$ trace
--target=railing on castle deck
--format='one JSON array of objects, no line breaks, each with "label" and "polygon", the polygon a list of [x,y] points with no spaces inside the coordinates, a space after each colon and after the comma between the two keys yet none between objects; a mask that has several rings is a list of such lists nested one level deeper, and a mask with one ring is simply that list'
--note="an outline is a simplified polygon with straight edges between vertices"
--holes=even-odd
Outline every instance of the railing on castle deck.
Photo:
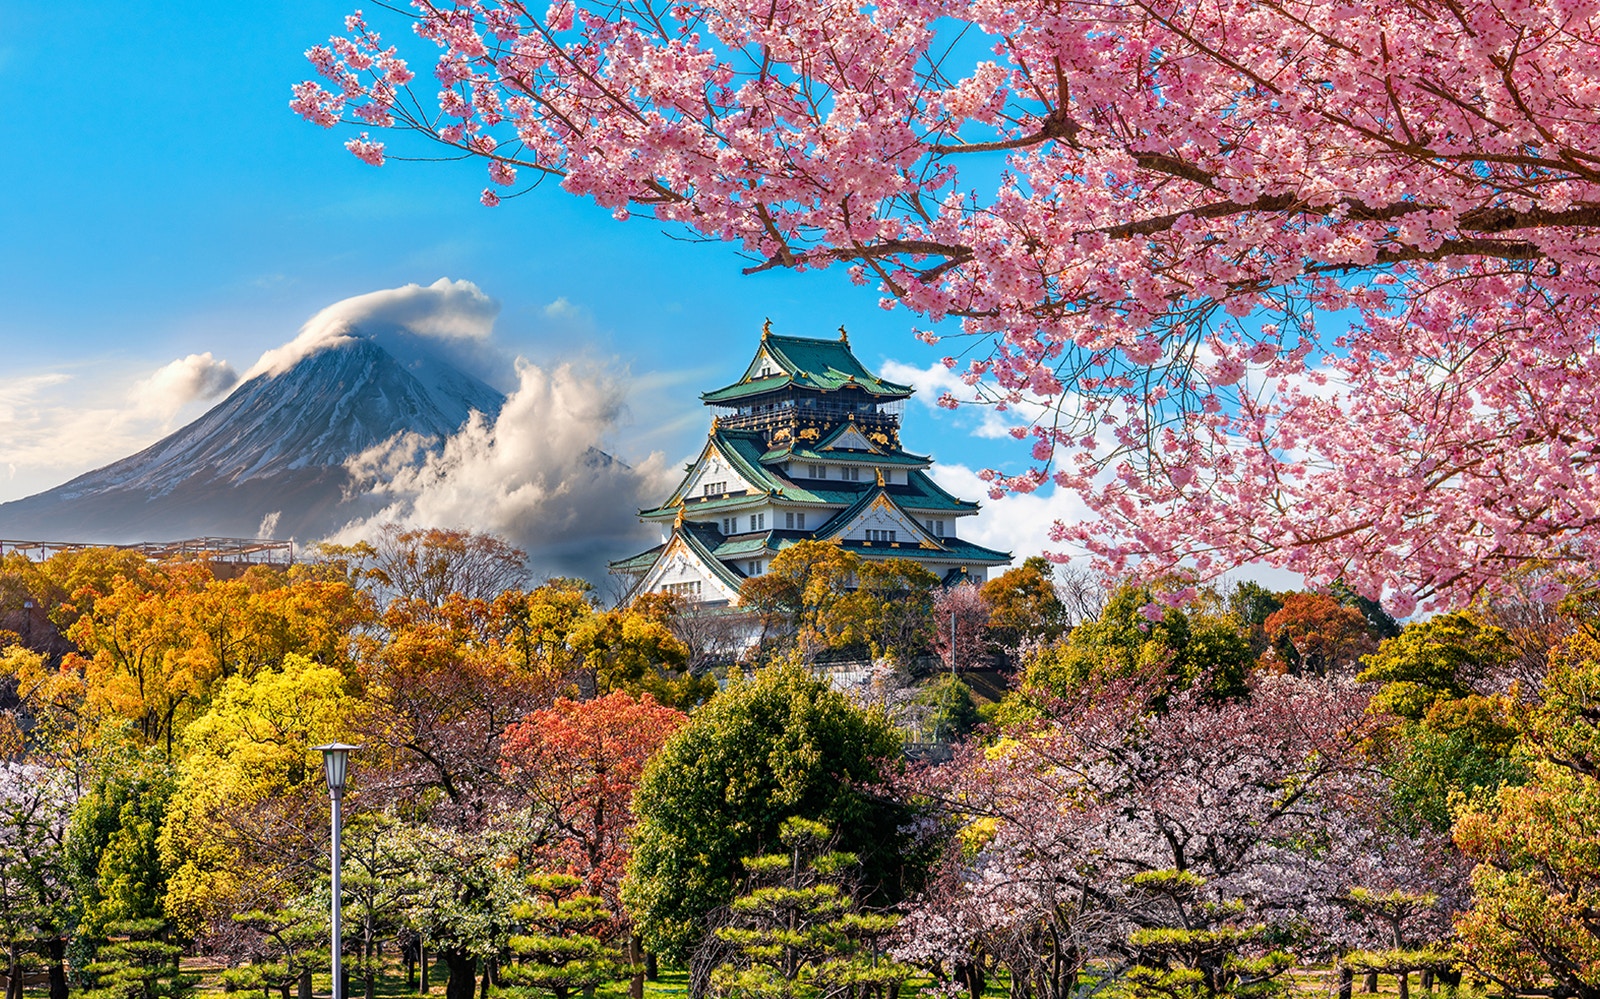
[{"label": "railing on castle deck", "polygon": [[888,432],[898,432],[900,418],[898,414],[886,413],[840,411],[836,413],[815,408],[779,408],[774,410],[719,416],[719,425],[731,429],[764,430],[802,424],[814,419],[818,422],[835,423],[853,417],[855,424],[865,432],[880,430]]},{"label": "railing on castle deck", "polygon": [[294,542],[268,539],[245,538],[201,537],[173,541],[114,544],[87,542],[0,539],[0,556],[14,553],[21,554],[33,561],[43,561],[58,553],[103,547],[136,551],[153,561],[178,558],[203,559],[214,563],[288,565],[294,562]]}]

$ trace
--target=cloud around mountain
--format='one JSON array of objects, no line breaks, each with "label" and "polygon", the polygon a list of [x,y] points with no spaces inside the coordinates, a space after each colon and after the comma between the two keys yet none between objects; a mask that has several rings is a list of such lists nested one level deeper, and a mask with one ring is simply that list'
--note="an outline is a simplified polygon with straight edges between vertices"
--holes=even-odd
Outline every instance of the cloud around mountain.
[{"label": "cloud around mountain", "polygon": [[[604,563],[654,541],[655,530],[639,524],[635,513],[664,487],[663,460],[656,454],[631,466],[607,456],[608,436],[623,418],[627,379],[616,362],[560,360],[545,367],[512,356],[493,337],[498,304],[470,281],[441,280],[353,296],[317,312],[288,343],[267,351],[243,376],[208,352],[180,358],[133,382],[120,409],[108,402],[98,421],[102,427],[170,420],[192,402],[228,395],[193,421],[136,452],[142,441],[114,452],[128,456],[24,499],[0,506],[0,536],[117,542],[209,535],[246,536],[264,530],[305,543],[330,536],[349,541],[390,522],[493,532],[528,550],[534,574],[575,574],[604,584]],[[55,378],[35,391],[67,385]]]},{"label": "cloud around mountain", "polygon": [[369,339],[401,359],[409,359],[421,352],[432,360],[442,360],[492,384],[504,385],[510,359],[490,342],[501,305],[472,282],[441,277],[430,285],[413,284],[356,295],[327,306],[309,319],[292,341],[265,352],[243,377],[246,381],[258,375],[279,375],[318,351],[355,338]]}]

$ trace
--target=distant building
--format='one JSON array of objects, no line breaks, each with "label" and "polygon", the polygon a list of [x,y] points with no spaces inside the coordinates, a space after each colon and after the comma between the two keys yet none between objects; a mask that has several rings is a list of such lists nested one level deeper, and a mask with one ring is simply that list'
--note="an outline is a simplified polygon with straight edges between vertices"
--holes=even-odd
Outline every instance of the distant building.
[{"label": "distant building", "polygon": [[843,329],[836,340],[773,335],[768,323],[754,358],[737,383],[701,395],[705,404],[717,409],[706,444],[674,493],[658,507],[641,511],[640,517],[669,527],[664,544],[611,564],[612,572],[633,579],[632,593],[674,592],[710,605],[736,604],[742,580],[763,573],[776,553],[801,540],[831,540],[867,559],[914,559],[946,582],[984,581],[987,568],[1007,563],[1011,556],[959,538],[958,520],[977,514],[979,505],[950,496],[926,474],[933,460],[901,449],[900,416],[913,388],[885,381],[866,369],[853,354]]}]

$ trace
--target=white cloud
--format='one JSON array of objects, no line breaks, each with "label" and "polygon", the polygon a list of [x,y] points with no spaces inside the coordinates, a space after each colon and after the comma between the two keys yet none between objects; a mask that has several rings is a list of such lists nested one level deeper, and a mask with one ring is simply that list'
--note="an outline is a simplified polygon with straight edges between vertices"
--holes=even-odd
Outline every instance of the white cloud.
[{"label": "white cloud", "polygon": [[638,524],[637,511],[671,490],[672,482],[659,452],[632,468],[604,454],[604,437],[622,415],[624,388],[621,378],[597,367],[566,364],[550,369],[519,361],[519,384],[492,425],[479,416],[437,449],[416,438],[397,438],[355,457],[348,466],[370,499],[382,504],[378,513],[347,525],[335,537],[342,542],[368,536],[382,523],[460,528],[494,533],[529,551],[535,572],[584,575],[593,580],[603,579],[605,559],[626,556],[657,542],[657,529]]},{"label": "white cloud", "polygon": [[201,359],[190,365],[188,358],[168,364],[141,378],[127,372],[126,360],[79,361],[67,370],[15,375],[0,382],[0,459],[11,471],[0,494],[0,502],[20,498],[54,486],[78,474],[134,453],[173,429],[179,417],[192,414],[177,398],[187,391],[201,392],[225,379],[231,370],[225,362],[205,361],[210,355],[197,355]]},{"label": "white cloud", "polygon": [[477,368],[501,306],[470,281],[441,278],[430,285],[407,284],[399,288],[376,291],[348,298],[322,309],[303,325],[296,339],[267,352],[245,373],[244,378],[282,373],[302,359],[326,347],[360,335],[374,340],[401,358],[416,352],[415,337],[431,341],[432,347],[448,350],[451,363],[471,369]]},{"label": "white cloud", "polygon": [[[1011,437],[1013,428],[1030,426],[1061,402],[1044,403],[1037,398],[1025,397],[1019,401],[1008,402],[1002,411],[994,402],[980,400],[976,389],[963,381],[963,372],[959,367],[951,370],[938,361],[923,369],[893,360],[883,362],[881,373],[888,380],[911,385],[916,391],[916,397],[931,410],[938,408],[938,398],[947,393],[963,404],[955,412],[965,417],[972,436],[993,439]],[[991,392],[995,389],[992,381],[986,381]],[[1069,396],[1067,404],[1073,403]]]},{"label": "white cloud", "polygon": [[167,364],[148,377],[136,383],[129,395],[137,409],[167,419],[190,402],[214,398],[234,386],[238,380],[238,374],[226,360],[218,360],[208,351],[201,354],[191,354]]},{"label": "white cloud", "polygon": [[1014,564],[1020,564],[1023,559],[1046,552],[1075,555],[1082,554],[1050,539],[1050,530],[1058,521],[1073,524],[1087,518],[1088,509],[1076,492],[1049,485],[1029,494],[1009,493],[996,500],[988,496],[990,484],[982,480],[974,470],[960,464],[935,464],[929,473],[940,487],[960,498],[980,500],[983,508],[977,517],[960,521],[960,536],[984,546],[1012,553]]},{"label": "white cloud", "polygon": [[564,297],[560,297],[544,306],[541,311],[545,318],[560,321],[586,321],[589,317],[588,311],[582,307],[574,304]]}]

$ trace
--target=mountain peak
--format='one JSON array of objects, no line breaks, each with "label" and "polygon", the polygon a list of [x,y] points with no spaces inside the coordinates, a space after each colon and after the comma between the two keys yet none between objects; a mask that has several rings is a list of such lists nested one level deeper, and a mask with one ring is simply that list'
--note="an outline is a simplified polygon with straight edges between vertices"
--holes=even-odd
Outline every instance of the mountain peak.
[{"label": "mountain peak", "polygon": [[[342,333],[299,343],[287,364],[267,363],[271,351],[223,401],[191,423],[136,454],[87,473],[53,489],[0,506],[0,533],[11,536],[59,537],[71,540],[117,542],[203,535],[251,536],[275,513],[279,536],[318,537],[369,511],[355,509],[345,495],[351,479],[344,466],[350,458],[401,433],[443,443],[477,411],[492,420],[505,402],[503,394],[444,360],[424,339],[396,328],[379,328],[377,335],[346,323]],[[389,343],[404,348],[402,357],[386,348]]]}]

